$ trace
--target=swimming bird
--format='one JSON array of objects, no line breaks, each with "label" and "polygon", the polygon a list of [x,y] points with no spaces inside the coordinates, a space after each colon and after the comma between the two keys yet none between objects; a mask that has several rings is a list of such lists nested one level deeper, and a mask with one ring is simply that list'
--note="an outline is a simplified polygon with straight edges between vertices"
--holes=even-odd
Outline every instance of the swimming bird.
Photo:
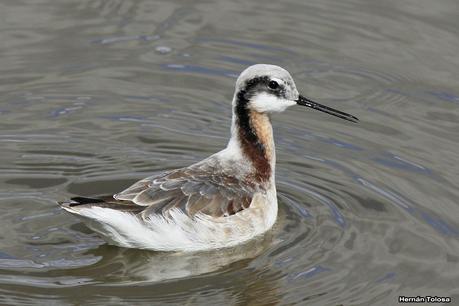
[{"label": "swimming bird", "polygon": [[278,208],[275,179],[276,154],[271,123],[271,114],[283,111],[293,105],[306,106],[356,123],[358,119],[354,116],[320,104],[300,95],[292,78],[288,71],[275,65],[258,64],[246,68],[237,79],[232,104],[231,136],[226,148],[190,166],[161,173],[143,179],[115,195],[96,198],[74,197],[69,201],[60,203],[65,210],[79,217],[92,229],[110,243],[124,247],[146,249],[158,251],[196,251],[230,247],[247,241],[268,231],[276,221]]}]

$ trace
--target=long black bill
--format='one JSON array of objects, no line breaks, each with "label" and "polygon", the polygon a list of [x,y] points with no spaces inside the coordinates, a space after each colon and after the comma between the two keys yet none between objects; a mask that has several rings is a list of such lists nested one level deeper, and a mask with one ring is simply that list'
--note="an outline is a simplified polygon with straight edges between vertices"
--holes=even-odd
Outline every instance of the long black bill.
[{"label": "long black bill", "polygon": [[315,109],[329,114],[355,123],[359,121],[360,120],[356,117],[349,114],[326,106],[313,101],[309,99],[302,96],[299,96],[299,97],[296,101],[298,105],[301,105]]}]

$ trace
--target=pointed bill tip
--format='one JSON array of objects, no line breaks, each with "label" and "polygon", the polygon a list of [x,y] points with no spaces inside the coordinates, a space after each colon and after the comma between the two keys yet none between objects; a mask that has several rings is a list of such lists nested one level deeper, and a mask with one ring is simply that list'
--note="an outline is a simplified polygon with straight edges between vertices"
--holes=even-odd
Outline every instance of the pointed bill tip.
[{"label": "pointed bill tip", "polygon": [[295,102],[299,105],[300,105],[312,108],[329,114],[340,118],[354,123],[356,123],[360,120],[358,118],[352,115],[338,110],[318,103],[311,100],[305,97],[300,95],[298,99]]}]

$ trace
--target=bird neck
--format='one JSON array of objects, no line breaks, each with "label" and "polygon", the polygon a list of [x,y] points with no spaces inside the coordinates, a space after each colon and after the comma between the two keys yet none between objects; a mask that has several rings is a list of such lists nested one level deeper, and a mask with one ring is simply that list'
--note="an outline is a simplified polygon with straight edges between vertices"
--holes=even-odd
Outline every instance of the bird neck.
[{"label": "bird neck", "polygon": [[259,182],[268,182],[274,178],[275,162],[275,148],[272,127],[270,118],[268,114],[257,112],[248,108],[249,101],[245,100],[244,95],[239,94],[235,96],[233,103],[232,133],[229,146],[233,145],[238,147],[243,158],[251,162],[253,168],[251,172],[253,179]]}]

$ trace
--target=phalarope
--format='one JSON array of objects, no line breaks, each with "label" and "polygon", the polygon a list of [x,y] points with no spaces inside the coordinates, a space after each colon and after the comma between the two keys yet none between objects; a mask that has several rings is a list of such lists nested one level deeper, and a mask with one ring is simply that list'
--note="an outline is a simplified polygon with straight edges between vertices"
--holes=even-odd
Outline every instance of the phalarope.
[{"label": "phalarope", "polygon": [[147,249],[161,251],[193,251],[229,247],[244,242],[269,230],[275,222],[278,209],[275,181],[275,166],[276,158],[270,114],[283,111],[288,107],[296,104],[312,108],[354,122],[359,120],[354,116],[320,104],[300,95],[289,72],[280,67],[272,65],[258,64],[249,67],[242,72],[237,80],[232,105],[231,137],[226,148],[197,163],[187,167],[169,171],[140,180],[125,190],[112,196],[96,198],[77,197],[61,204],[65,210],[83,219],[89,227],[98,233],[110,243],[124,247]]}]

